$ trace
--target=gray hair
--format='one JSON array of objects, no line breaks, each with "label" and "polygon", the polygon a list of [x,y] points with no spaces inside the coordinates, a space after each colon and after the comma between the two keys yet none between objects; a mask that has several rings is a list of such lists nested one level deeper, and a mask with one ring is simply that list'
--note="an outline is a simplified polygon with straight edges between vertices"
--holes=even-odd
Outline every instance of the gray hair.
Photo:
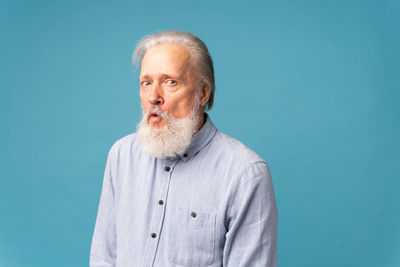
[{"label": "gray hair", "polygon": [[143,58],[146,52],[155,46],[162,44],[181,44],[187,47],[191,54],[192,62],[198,82],[206,85],[209,90],[210,96],[205,109],[211,109],[213,105],[215,89],[215,83],[213,61],[205,43],[196,36],[189,32],[171,31],[166,31],[164,32],[159,32],[145,36],[138,43],[133,54],[133,62],[136,67],[140,67]]}]

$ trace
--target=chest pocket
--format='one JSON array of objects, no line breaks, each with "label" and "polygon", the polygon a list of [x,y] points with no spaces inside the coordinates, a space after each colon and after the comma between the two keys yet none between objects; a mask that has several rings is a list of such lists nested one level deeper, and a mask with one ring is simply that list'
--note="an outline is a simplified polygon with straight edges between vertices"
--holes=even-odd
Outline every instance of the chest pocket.
[{"label": "chest pocket", "polygon": [[214,260],[215,232],[215,226],[216,218],[215,213],[206,213],[181,209],[182,208],[177,208],[175,212],[173,223],[170,234],[169,243],[169,252],[168,252],[170,260],[176,264],[187,266],[206,266],[212,264]]}]

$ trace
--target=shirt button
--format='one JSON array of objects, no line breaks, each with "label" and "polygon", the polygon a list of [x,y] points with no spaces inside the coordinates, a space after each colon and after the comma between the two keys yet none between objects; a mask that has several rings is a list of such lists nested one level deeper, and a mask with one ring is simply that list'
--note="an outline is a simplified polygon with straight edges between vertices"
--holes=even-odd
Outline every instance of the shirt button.
[{"label": "shirt button", "polygon": [[164,204],[163,200],[159,200],[158,203],[159,205],[163,205]]},{"label": "shirt button", "polygon": [[157,236],[157,234],[156,233],[152,233],[151,236],[152,238],[156,238]]},{"label": "shirt button", "polygon": [[166,172],[169,172],[170,171],[170,167],[168,166],[166,166],[165,169]]},{"label": "shirt button", "polygon": [[194,212],[192,212],[191,215],[193,218],[196,218],[197,214]]}]

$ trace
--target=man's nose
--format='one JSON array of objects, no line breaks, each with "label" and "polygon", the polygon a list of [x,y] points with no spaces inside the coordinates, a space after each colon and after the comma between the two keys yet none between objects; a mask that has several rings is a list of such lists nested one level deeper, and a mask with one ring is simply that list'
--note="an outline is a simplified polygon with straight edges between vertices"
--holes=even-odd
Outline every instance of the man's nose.
[{"label": "man's nose", "polygon": [[155,105],[161,105],[164,103],[163,94],[162,90],[163,90],[160,85],[156,84],[154,84],[154,85],[151,89],[149,94],[149,98],[148,99],[150,104]]}]

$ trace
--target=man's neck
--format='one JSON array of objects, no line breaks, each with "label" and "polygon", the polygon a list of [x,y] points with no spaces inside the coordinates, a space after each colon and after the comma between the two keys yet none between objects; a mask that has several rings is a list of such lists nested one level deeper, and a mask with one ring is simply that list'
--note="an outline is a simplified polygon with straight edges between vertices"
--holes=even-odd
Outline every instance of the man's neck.
[{"label": "man's neck", "polygon": [[202,109],[199,111],[199,115],[197,116],[200,116],[199,122],[197,127],[196,130],[195,134],[202,128],[206,121],[206,115],[204,111],[204,109]]}]

